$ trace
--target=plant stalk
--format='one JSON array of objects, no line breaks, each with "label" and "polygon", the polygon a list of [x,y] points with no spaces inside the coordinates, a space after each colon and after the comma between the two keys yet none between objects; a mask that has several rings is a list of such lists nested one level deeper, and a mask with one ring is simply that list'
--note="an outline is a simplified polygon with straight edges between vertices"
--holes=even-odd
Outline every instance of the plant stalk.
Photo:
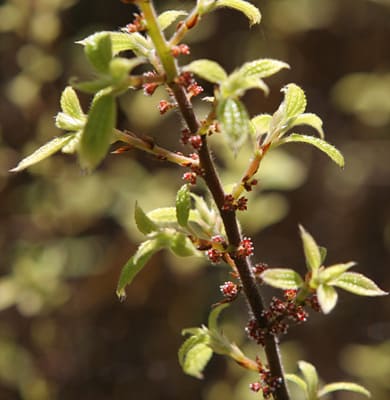
[{"label": "plant stalk", "polygon": [[[174,82],[179,73],[176,62],[170,51],[169,46],[159,28],[153,2],[145,0],[138,2],[147,22],[148,33],[155,46],[158,55],[167,75],[167,82],[175,98],[183,118],[192,134],[196,134],[200,128],[200,124],[195,114],[191,103],[183,87]],[[199,151],[199,161],[204,173],[203,178],[213,197],[223,221],[229,244],[237,248],[242,240],[242,237],[235,211],[224,210],[225,194],[208,146],[207,135],[202,135],[202,145]],[[237,257],[233,252],[231,256],[236,265],[247,301],[251,312],[256,319],[260,327],[266,328],[267,322],[263,314],[265,308],[263,299],[258,289],[254,275],[252,266],[249,258]],[[283,378],[281,384],[274,393],[275,400],[290,400],[284,376],[277,338],[269,333],[265,340],[265,353],[272,376]]]}]

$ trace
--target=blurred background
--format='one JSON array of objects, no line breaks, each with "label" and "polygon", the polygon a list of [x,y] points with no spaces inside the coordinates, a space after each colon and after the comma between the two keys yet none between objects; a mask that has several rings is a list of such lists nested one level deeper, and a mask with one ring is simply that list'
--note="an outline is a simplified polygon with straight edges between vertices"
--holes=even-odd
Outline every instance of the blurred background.
[{"label": "blurred background", "polygon": [[[228,278],[228,269],[209,265],[198,259],[177,259],[165,252],[154,258],[129,288],[126,302],[120,303],[114,293],[120,269],[141,239],[132,218],[136,199],[147,211],[159,206],[173,206],[182,171],[135,151],[119,156],[111,154],[93,175],[84,175],[73,157],[58,155],[19,174],[7,173],[24,156],[60,132],[53,126],[61,92],[72,76],[87,78],[92,75],[79,45],[73,43],[98,30],[116,30],[130,22],[133,8],[116,0],[0,0],[0,225],[0,399],[5,400],[135,399],[240,400],[262,398],[248,390],[248,384],[258,377],[215,355],[201,382],[183,374],[175,357],[181,341],[180,329],[205,323],[210,305],[220,299],[218,285]],[[206,17],[188,39],[192,58],[212,58],[230,71],[247,60],[270,56],[288,62],[292,68],[268,80],[272,92],[266,99],[261,92],[249,92],[244,99],[252,115],[275,111],[283,97],[279,89],[291,81],[303,86],[308,98],[308,111],[321,115],[328,140],[343,151],[347,163],[343,171],[314,149],[299,144],[270,154],[265,160],[260,176],[261,190],[250,197],[251,214],[241,216],[244,229],[256,242],[255,260],[305,271],[297,226],[301,222],[328,251],[328,264],[353,260],[359,263],[356,270],[375,280],[385,291],[390,289],[390,35],[390,0],[256,0],[263,14],[263,23],[249,30],[245,17],[227,9]],[[315,363],[324,381],[353,380],[372,390],[374,400],[390,399],[390,305],[387,298],[362,298],[341,292],[338,308],[328,316],[313,315],[306,324],[291,329],[282,346],[288,372],[294,372],[299,358]],[[147,99],[138,91],[120,98],[120,127],[153,136],[160,145],[180,150],[175,134],[179,125],[175,113],[160,118],[156,106],[162,91]],[[238,301],[222,317],[225,331],[254,357],[259,350],[242,334],[247,316],[244,301]],[[226,183],[233,182],[245,166],[250,152],[244,148],[235,160],[224,149],[216,143],[216,158]],[[189,10],[193,1],[155,1],[160,12],[172,7]],[[359,397],[341,392],[334,399],[351,400]],[[196,106],[201,117],[207,110],[199,101]],[[83,108],[87,110],[89,98],[82,95]],[[302,128],[300,133],[314,133]]]}]

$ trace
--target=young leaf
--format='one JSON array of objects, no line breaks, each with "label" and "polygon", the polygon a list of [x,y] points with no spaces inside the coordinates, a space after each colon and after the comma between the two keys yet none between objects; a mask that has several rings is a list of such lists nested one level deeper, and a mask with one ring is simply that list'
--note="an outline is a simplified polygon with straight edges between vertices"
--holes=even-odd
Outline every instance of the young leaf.
[{"label": "young leaf", "polygon": [[321,139],[324,139],[324,134],[323,129],[322,127],[323,123],[320,117],[319,118],[316,114],[310,113],[304,113],[302,114],[297,116],[289,126],[289,128],[291,128],[300,125],[307,125],[312,127],[317,130]]},{"label": "young leaf", "polygon": [[301,371],[304,377],[304,379],[307,385],[307,392],[308,400],[316,400],[317,398],[318,382],[318,375],[315,367],[311,364],[307,362],[303,361],[299,361],[298,364],[299,368]]},{"label": "young leaf", "polygon": [[261,278],[265,281],[264,282],[271,286],[282,289],[296,289],[302,286],[303,281],[299,274],[292,269],[278,268],[271,268],[266,270],[261,274]]},{"label": "young leaf", "polygon": [[327,254],[327,249],[325,247],[321,246],[319,246],[319,249],[321,257],[321,264],[324,264]]},{"label": "young leaf", "polygon": [[303,390],[306,395],[307,392],[307,385],[305,381],[301,378],[295,374],[285,374],[285,376],[286,380],[294,383],[300,387]]},{"label": "young leaf", "polygon": [[[179,360],[184,372],[189,375],[195,377],[199,379],[203,378],[202,372],[211,358],[213,351],[207,344],[208,337],[207,339],[203,338],[204,337],[192,336],[186,340],[179,351],[180,356]],[[182,349],[184,345],[184,350]]]},{"label": "young leaf", "polygon": [[252,118],[251,121],[255,129],[256,134],[261,135],[267,133],[269,130],[272,117],[270,114],[261,114]]},{"label": "young leaf", "polygon": [[328,314],[335,306],[337,302],[338,296],[336,290],[331,286],[324,284],[320,284],[322,285],[319,285],[316,292],[321,309],[322,310],[324,314]]},{"label": "young leaf", "polygon": [[16,167],[10,170],[10,172],[18,172],[23,170],[49,157],[58,151],[70,141],[74,136],[73,132],[72,134],[67,134],[53,139],[39,148],[34,152],[30,155],[20,161]]},{"label": "young leaf", "polygon": [[209,81],[213,83],[219,83],[226,79],[227,75],[225,71],[217,62],[206,59],[199,59],[192,62],[184,67],[183,70],[191,72],[199,76],[204,79]]},{"label": "young leaf", "polygon": [[70,141],[65,144],[61,149],[61,152],[67,154],[74,154],[78,151],[79,145],[81,138],[82,131],[77,131],[72,137]]},{"label": "young leaf", "polygon": [[155,232],[158,230],[158,226],[147,216],[143,210],[138,204],[136,201],[134,214],[136,225],[140,232],[146,235],[150,233]]},{"label": "young leaf", "polygon": [[345,272],[356,264],[355,262],[350,262],[348,263],[338,264],[328,267],[318,273],[318,281],[321,283],[328,283],[332,284],[332,281],[337,279]]},{"label": "young leaf", "polygon": [[[140,57],[129,59],[121,57],[116,57],[110,61],[109,66],[109,70],[110,74],[113,79],[114,83],[121,84],[127,77],[131,70],[138,66],[146,61],[144,58]],[[127,89],[128,85],[125,85],[123,89]]]},{"label": "young leaf", "polygon": [[233,98],[228,98],[221,101],[218,105],[217,112],[218,120],[220,121],[222,130],[228,143],[234,152],[236,153],[244,143],[250,132],[250,123],[248,114],[245,107],[241,101]]},{"label": "young leaf", "polygon": [[238,70],[229,75],[226,80],[223,81],[220,87],[221,98],[225,99],[229,97],[236,98],[242,96],[247,90],[252,89],[257,89],[261,90],[268,95],[269,89],[263,80],[254,75],[244,75]]},{"label": "young leaf", "polygon": [[291,83],[287,85],[282,89],[285,95],[284,101],[285,117],[289,119],[293,118],[305,112],[307,102],[305,94],[303,90],[296,84]]},{"label": "young leaf", "polygon": [[128,261],[123,268],[120,275],[117,287],[116,293],[119,298],[125,298],[125,290],[126,286],[130,284],[134,278],[141,270],[152,256],[161,249],[166,246],[166,236],[157,236],[157,237],[146,241],[140,244],[136,252]]},{"label": "young leaf", "polygon": [[243,13],[249,19],[250,25],[259,24],[261,20],[261,14],[258,8],[246,1],[242,0],[216,0],[214,4],[214,8],[227,7],[232,8],[237,10]]},{"label": "young leaf", "polygon": [[333,286],[336,286],[349,292],[362,296],[380,296],[388,294],[388,293],[379,288],[372,280],[363,275],[359,273],[353,272],[344,272],[339,278],[332,283]]},{"label": "young leaf", "polygon": [[96,96],[89,112],[87,122],[83,131],[80,143],[80,150],[79,152],[81,165],[89,170],[94,169],[103,159],[106,155],[109,147],[113,129],[114,129],[116,122],[116,111],[115,100],[113,96],[108,95],[106,96]]},{"label": "young leaf", "polygon": [[278,60],[270,59],[260,59],[249,62],[245,63],[238,71],[245,76],[255,76],[259,78],[265,78],[270,76],[278,72],[284,68],[290,68],[288,64],[284,62]]},{"label": "young leaf", "polygon": [[86,115],[81,118],[75,118],[63,112],[59,112],[56,116],[55,121],[55,125],[59,128],[68,131],[77,131],[83,129],[84,126],[86,122]]},{"label": "young leaf", "polygon": [[213,330],[218,331],[218,323],[217,323],[219,316],[223,310],[229,306],[229,304],[225,303],[221,304],[219,304],[219,305],[213,308],[209,315],[208,322],[208,326],[209,330]]},{"label": "young leaf", "polygon": [[90,43],[86,44],[84,49],[87,57],[90,62],[96,70],[102,73],[108,73],[109,63],[113,56],[113,54],[110,35],[108,34],[97,37],[95,41]]},{"label": "young leaf", "polygon": [[181,187],[177,193],[176,202],[176,214],[177,220],[179,224],[180,225],[184,227],[187,226],[190,211],[191,205],[191,198],[189,188],[190,187],[186,184]]},{"label": "young leaf", "polygon": [[307,267],[309,271],[310,271],[315,275],[321,265],[322,260],[321,253],[319,247],[312,236],[302,227],[304,226],[299,225],[300,233],[303,244],[304,251],[306,262]]},{"label": "young leaf", "polygon": [[362,386],[355,383],[347,382],[333,382],[335,383],[328,384],[321,388],[318,392],[318,397],[321,397],[332,392],[341,390],[354,392],[360,394],[364,395],[368,397],[372,397],[370,393],[367,389]]},{"label": "young leaf", "polygon": [[158,16],[158,22],[160,26],[161,29],[164,30],[167,28],[181,16],[184,16],[188,14],[186,11],[180,10],[169,10],[164,12]]},{"label": "young leaf", "polygon": [[344,167],[344,158],[338,149],[322,139],[311,136],[304,135],[293,133],[287,137],[283,139],[283,143],[299,142],[303,143],[307,143],[313,145],[326,154],[338,165],[341,167]]},{"label": "young leaf", "polygon": [[92,80],[87,81],[79,82],[74,79],[71,79],[71,82],[72,86],[81,91],[87,93],[91,94],[95,94],[100,91],[110,86],[112,82],[112,81],[109,76],[104,76],[104,77]]},{"label": "young leaf", "polygon": [[170,248],[174,254],[180,257],[199,256],[200,254],[193,244],[187,236],[181,233],[177,233],[172,236],[172,237],[170,241]]},{"label": "young leaf", "polygon": [[71,86],[67,86],[63,91],[61,97],[60,103],[62,111],[66,114],[75,119],[84,119],[85,117],[79,102],[78,96],[74,90]]}]

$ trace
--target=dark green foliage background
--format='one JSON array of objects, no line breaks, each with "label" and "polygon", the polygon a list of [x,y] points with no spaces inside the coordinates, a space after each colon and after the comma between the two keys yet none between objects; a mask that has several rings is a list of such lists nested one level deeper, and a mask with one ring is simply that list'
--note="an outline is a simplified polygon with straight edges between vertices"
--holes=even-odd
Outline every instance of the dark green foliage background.
[{"label": "dark green foliage background", "polygon": [[[180,171],[135,151],[123,156],[110,156],[93,176],[84,176],[71,157],[57,156],[21,174],[11,175],[7,172],[24,155],[58,133],[53,117],[58,111],[60,94],[71,76],[88,77],[89,72],[80,47],[72,43],[97,30],[118,28],[130,22],[132,9],[116,0],[40,1],[9,0],[0,2],[0,72],[1,76],[0,121],[0,252],[0,398],[4,400],[86,399],[208,400],[257,398],[247,390],[235,389],[243,383],[240,369],[216,356],[207,369],[204,382],[183,375],[176,359],[181,329],[205,322],[210,304],[219,300],[218,285],[228,278],[225,269],[207,266],[200,267],[185,259],[174,262],[166,254],[154,258],[128,291],[128,299],[121,304],[114,294],[119,271],[135,248],[139,235],[131,218],[136,198],[145,209],[172,205],[180,183]],[[326,157],[306,146],[291,146],[290,157],[301,158],[308,178],[301,184],[284,185],[290,212],[284,219],[255,235],[256,259],[274,266],[294,267],[303,272],[303,258],[296,224],[302,223],[329,252],[328,263],[357,260],[358,270],[376,281],[384,290],[389,289],[390,241],[390,49],[390,4],[388,0],[263,0],[257,4],[263,12],[263,23],[249,31],[244,17],[227,9],[205,18],[194,33],[191,57],[213,58],[229,70],[246,61],[261,57],[273,57],[287,62],[293,67],[268,81],[272,91],[267,99],[259,92],[249,92],[244,99],[251,114],[274,111],[283,97],[278,89],[290,81],[304,87],[308,98],[308,110],[322,116],[328,141],[339,147],[346,159],[346,169],[340,172]],[[389,399],[390,344],[389,302],[387,298],[359,298],[342,293],[339,305],[329,316],[312,318],[306,325],[292,329],[287,339],[287,360],[291,372],[297,357],[314,363],[325,381],[348,379],[367,385],[376,400]],[[177,118],[173,115],[161,120],[156,109],[128,96],[121,102],[120,125],[155,137],[159,144],[180,149],[176,143]],[[245,324],[245,306],[242,302],[226,313],[227,330],[243,342],[239,328]],[[191,1],[155,1],[161,11],[172,7],[189,9]],[[289,175],[288,166],[274,165],[279,173]],[[339,395],[338,399],[353,399],[352,395]],[[89,98],[82,97],[85,111]],[[304,174],[300,163],[296,173]]]}]

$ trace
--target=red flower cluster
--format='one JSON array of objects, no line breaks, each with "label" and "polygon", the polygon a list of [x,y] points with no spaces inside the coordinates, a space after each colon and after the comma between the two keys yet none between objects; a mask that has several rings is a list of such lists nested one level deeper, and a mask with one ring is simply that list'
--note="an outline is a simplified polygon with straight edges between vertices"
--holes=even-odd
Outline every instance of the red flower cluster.
[{"label": "red flower cluster", "polygon": [[171,53],[175,58],[179,56],[180,55],[189,55],[190,53],[190,49],[188,45],[184,44],[179,44],[181,45],[173,46],[171,49]]},{"label": "red flower cluster", "polygon": [[239,290],[237,284],[234,283],[230,281],[226,281],[223,285],[220,285],[220,290],[223,295],[230,301],[234,300],[238,294]]},{"label": "red flower cluster", "polygon": [[269,399],[272,395],[280,386],[282,382],[282,377],[276,377],[272,376],[269,370],[261,368],[259,374],[260,374],[260,378],[259,382],[254,382],[249,385],[251,391],[257,392],[262,391],[263,397],[265,399]]},{"label": "red flower cluster", "polygon": [[133,14],[134,18],[133,22],[127,25],[126,26],[126,31],[130,33],[138,32],[146,30],[146,22],[142,13],[140,14],[135,13]]},{"label": "red flower cluster", "polygon": [[254,248],[253,243],[251,239],[245,236],[239,245],[236,251],[236,255],[243,258],[246,257],[253,255],[254,251]]}]

